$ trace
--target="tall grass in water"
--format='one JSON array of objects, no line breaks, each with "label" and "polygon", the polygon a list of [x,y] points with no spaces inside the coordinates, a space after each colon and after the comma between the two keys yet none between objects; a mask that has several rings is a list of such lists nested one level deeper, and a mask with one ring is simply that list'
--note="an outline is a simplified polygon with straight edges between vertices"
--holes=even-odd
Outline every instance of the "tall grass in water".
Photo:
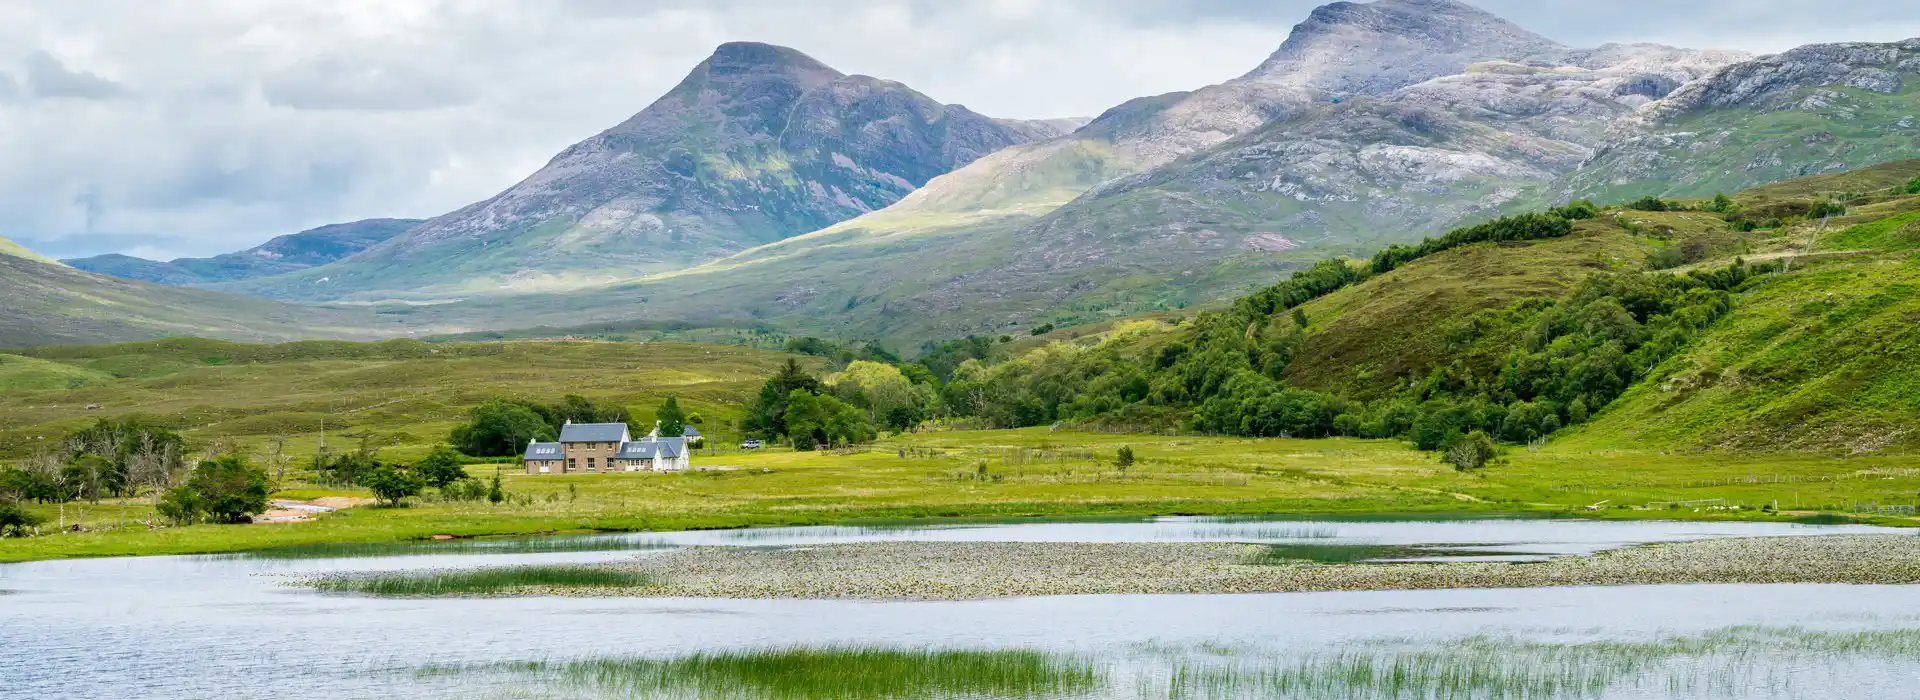
[{"label": "tall grass in water", "polygon": [[674,546],[663,542],[618,535],[608,536],[568,536],[517,538],[488,538],[411,542],[331,543],[282,546],[213,556],[218,558],[283,560],[467,554],[537,554],[546,553],[635,551],[667,548]]},{"label": "tall grass in water", "polygon": [[1697,636],[1667,638],[1646,642],[1609,641],[1557,643],[1478,637],[1410,648],[1391,648],[1369,645],[1292,660],[1276,659],[1264,664],[1237,654],[1231,664],[1176,659],[1168,673],[1142,687],[1142,697],[1197,698],[1309,697],[1393,700],[1530,700],[1601,697],[1619,691],[1647,691],[1661,697],[1737,697],[1752,693],[1775,695],[1792,692],[1793,673],[1779,674],[1778,669],[1802,664],[1828,666],[1847,660],[1893,661],[1907,669],[1920,662],[1920,629],[1828,633],[1790,628],[1733,627]]},{"label": "tall grass in water", "polygon": [[799,648],[703,652],[668,659],[606,658],[456,668],[430,667],[419,670],[422,676],[443,676],[468,671],[504,671],[541,684],[563,683],[627,697],[688,698],[770,698],[778,700],[842,700],[964,698],[1083,698],[1102,686],[1101,674],[1089,663],[1050,653],[1020,650],[981,651],[855,647],[851,648]]},{"label": "tall grass in water", "polygon": [[1360,563],[1387,560],[1447,559],[1465,557],[1503,557],[1524,556],[1528,553],[1496,550],[1474,550],[1470,545],[1426,546],[1397,545],[1312,543],[1268,544],[1241,561],[1251,565],[1276,565],[1306,562],[1337,564],[1344,563]]},{"label": "tall grass in water", "polygon": [[320,591],[390,597],[464,596],[484,595],[544,588],[610,588],[647,586],[653,583],[652,577],[639,572],[596,566],[554,565],[508,567],[462,570],[410,571],[334,575],[313,580],[309,584]]}]

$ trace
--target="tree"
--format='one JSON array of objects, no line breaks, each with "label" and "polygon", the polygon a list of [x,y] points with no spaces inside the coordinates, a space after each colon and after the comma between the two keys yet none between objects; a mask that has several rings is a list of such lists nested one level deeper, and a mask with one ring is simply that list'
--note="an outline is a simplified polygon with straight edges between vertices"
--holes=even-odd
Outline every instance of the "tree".
[{"label": "tree", "polygon": [[[810,451],[816,448],[824,438],[827,415],[822,405],[823,398],[799,389],[789,393],[785,418],[787,432],[785,436],[796,451]],[[830,396],[824,399],[832,400]]]},{"label": "tree", "polygon": [[844,445],[872,442],[877,436],[868,419],[867,412],[857,407],[842,403],[830,397],[822,396],[822,409],[828,412],[826,423],[824,427],[827,441],[831,445]]},{"label": "tree", "polygon": [[1483,431],[1474,430],[1447,450],[1443,458],[1446,462],[1455,466],[1457,470],[1465,471],[1483,467],[1495,454],[1496,446],[1492,438]]},{"label": "tree", "polygon": [[217,522],[228,523],[247,522],[251,516],[266,511],[269,489],[268,477],[264,470],[253,466],[239,455],[229,454],[199,463],[185,485],[193,492],[199,503],[200,509]]},{"label": "tree", "polygon": [[810,375],[793,360],[789,359],[781,369],[765,383],[742,421],[743,432],[771,441],[778,441],[786,438],[788,431],[787,420],[788,402],[794,391],[801,391],[811,395],[817,395],[822,387],[819,380]]},{"label": "tree", "polygon": [[364,476],[361,481],[362,485],[371,490],[379,501],[390,507],[398,507],[405,498],[418,495],[426,484],[421,477],[398,469],[391,465],[383,464]]},{"label": "tree", "polygon": [[1119,470],[1124,471],[1135,463],[1135,455],[1133,449],[1129,446],[1121,446],[1116,453],[1116,466]]},{"label": "tree", "polygon": [[1056,329],[1053,323],[1047,323],[1035,327],[1030,330],[1030,336],[1037,336],[1044,335]]},{"label": "tree", "polygon": [[414,464],[414,469],[425,483],[436,488],[443,488],[467,476],[458,452],[448,445],[436,445],[428,454]]},{"label": "tree", "polygon": [[487,497],[488,503],[499,504],[505,500],[505,495],[502,486],[502,479],[497,469],[490,481]]},{"label": "tree", "polygon": [[885,421],[885,427],[889,430],[896,433],[904,433],[918,426],[924,419],[924,413],[917,407],[904,405],[894,407],[888,411]]},{"label": "tree", "polygon": [[553,440],[555,435],[554,429],[538,414],[524,405],[500,399],[496,399],[470,409],[468,423],[455,427],[451,434],[451,443],[463,453],[474,456],[510,456],[520,454],[528,442],[535,440]]},{"label": "tree", "polygon": [[0,502],[0,537],[23,537],[28,535],[39,525],[45,522],[44,517],[28,511],[18,502]]},{"label": "tree", "polygon": [[656,412],[657,429],[659,437],[680,437],[684,435],[687,422],[687,417],[678,404],[676,395],[669,394]]},{"label": "tree", "polygon": [[1309,320],[1303,309],[1299,307],[1295,307],[1292,311],[1292,319],[1296,328],[1305,329],[1308,325]]}]

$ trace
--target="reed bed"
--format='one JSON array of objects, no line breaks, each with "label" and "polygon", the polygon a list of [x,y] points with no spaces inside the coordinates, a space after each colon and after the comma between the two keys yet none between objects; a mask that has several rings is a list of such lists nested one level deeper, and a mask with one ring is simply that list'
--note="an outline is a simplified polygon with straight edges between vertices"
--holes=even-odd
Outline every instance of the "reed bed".
[{"label": "reed bed", "polygon": [[667,659],[619,657],[419,669],[418,676],[439,677],[469,673],[503,673],[514,679],[549,687],[562,686],[626,697],[667,698],[767,698],[779,700],[904,700],[946,698],[1084,698],[1104,684],[1094,664],[1064,655],[1028,650],[953,650],[874,647],[822,648],[788,648],[700,652]]},{"label": "reed bed", "polygon": [[647,587],[656,583],[653,576],[637,571],[599,566],[571,565],[545,565],[456,570],[412,571],[330,575],[306,581],[306,585],[325,592],[358,594],[385,597],[476,596],[561,590],[577,595],[583,590],[628,589]]},{"label": "reed bed", "polygon": [[211,556],[224,559],[256,559],[287,560],[476,554],[532,554],[553,553],[641,551],[670,548],[674,545],[661,541],[622,535],[590,535],[517,538],[484,538],[405,542],[327,543],[285,546]]},{"label": "reed bed", "polygon": [[1796,692],[1794,673],[1779,674],[1779,668],[1812,662],[1836,670],[1847,661],[1872,661],[1911,665],[1920,662],[1920,629],[1837,632],[1790,628],[1734,627],[1693,636],[1669,637],[1646,642],[1612,641],[1553,643],[1505,638],[1477,637],[1409,648],[1385,648],[1404,645],[1374,644],[1300,658],[1218,661],[1175,659],[1168,670],[1139,684],[1140,697],[1195,698],[1301,697],[1382,700],[1533,700],[1600,697],[1625,690],[1675,697],[1735,697]]}]

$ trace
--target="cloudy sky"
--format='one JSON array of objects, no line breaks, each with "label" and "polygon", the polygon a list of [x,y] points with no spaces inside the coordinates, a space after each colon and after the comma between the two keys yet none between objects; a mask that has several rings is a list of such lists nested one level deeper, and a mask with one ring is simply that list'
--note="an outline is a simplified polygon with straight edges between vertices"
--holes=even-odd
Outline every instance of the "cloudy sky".
[{"label": "cloudy sky", "polygon": [[[553,153],[643,108],[724,40],[758,40],[794,46],[846,72],[897,79],[938,99],[1006,118],[1091,115],[1131,97],[1196,87],[1234,77],[1261,62],[1317,2],[1291,0],[328,0],[6,0],[0,14],[0,234],[60,258],[116,251],[160,259],[244,249],[274,235],[328,223],[379,216],[429,217],[488,196],[539,168]],[[1613,0],[1482,0],[1478,5],[1573,46],[1633,40],[1768,52],[1821,40],[1895,40],[1920,35],[1920,19],[1907,0]]]}]

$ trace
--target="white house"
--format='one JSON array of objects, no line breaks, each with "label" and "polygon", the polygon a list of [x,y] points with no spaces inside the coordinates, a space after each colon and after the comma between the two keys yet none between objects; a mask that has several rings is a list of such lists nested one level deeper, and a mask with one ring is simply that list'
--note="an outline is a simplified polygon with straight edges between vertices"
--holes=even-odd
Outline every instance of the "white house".
[{"label": "white house", "polygon": [[625,423],[574,424],[570,422],[563,427],[558,442],[530,441],[524,456],[526,474],[575,473],[600,473],[622,471],[682,471],[690,468],[690,457],[685,438],[658,438],[650,435],[633,441]]}]

